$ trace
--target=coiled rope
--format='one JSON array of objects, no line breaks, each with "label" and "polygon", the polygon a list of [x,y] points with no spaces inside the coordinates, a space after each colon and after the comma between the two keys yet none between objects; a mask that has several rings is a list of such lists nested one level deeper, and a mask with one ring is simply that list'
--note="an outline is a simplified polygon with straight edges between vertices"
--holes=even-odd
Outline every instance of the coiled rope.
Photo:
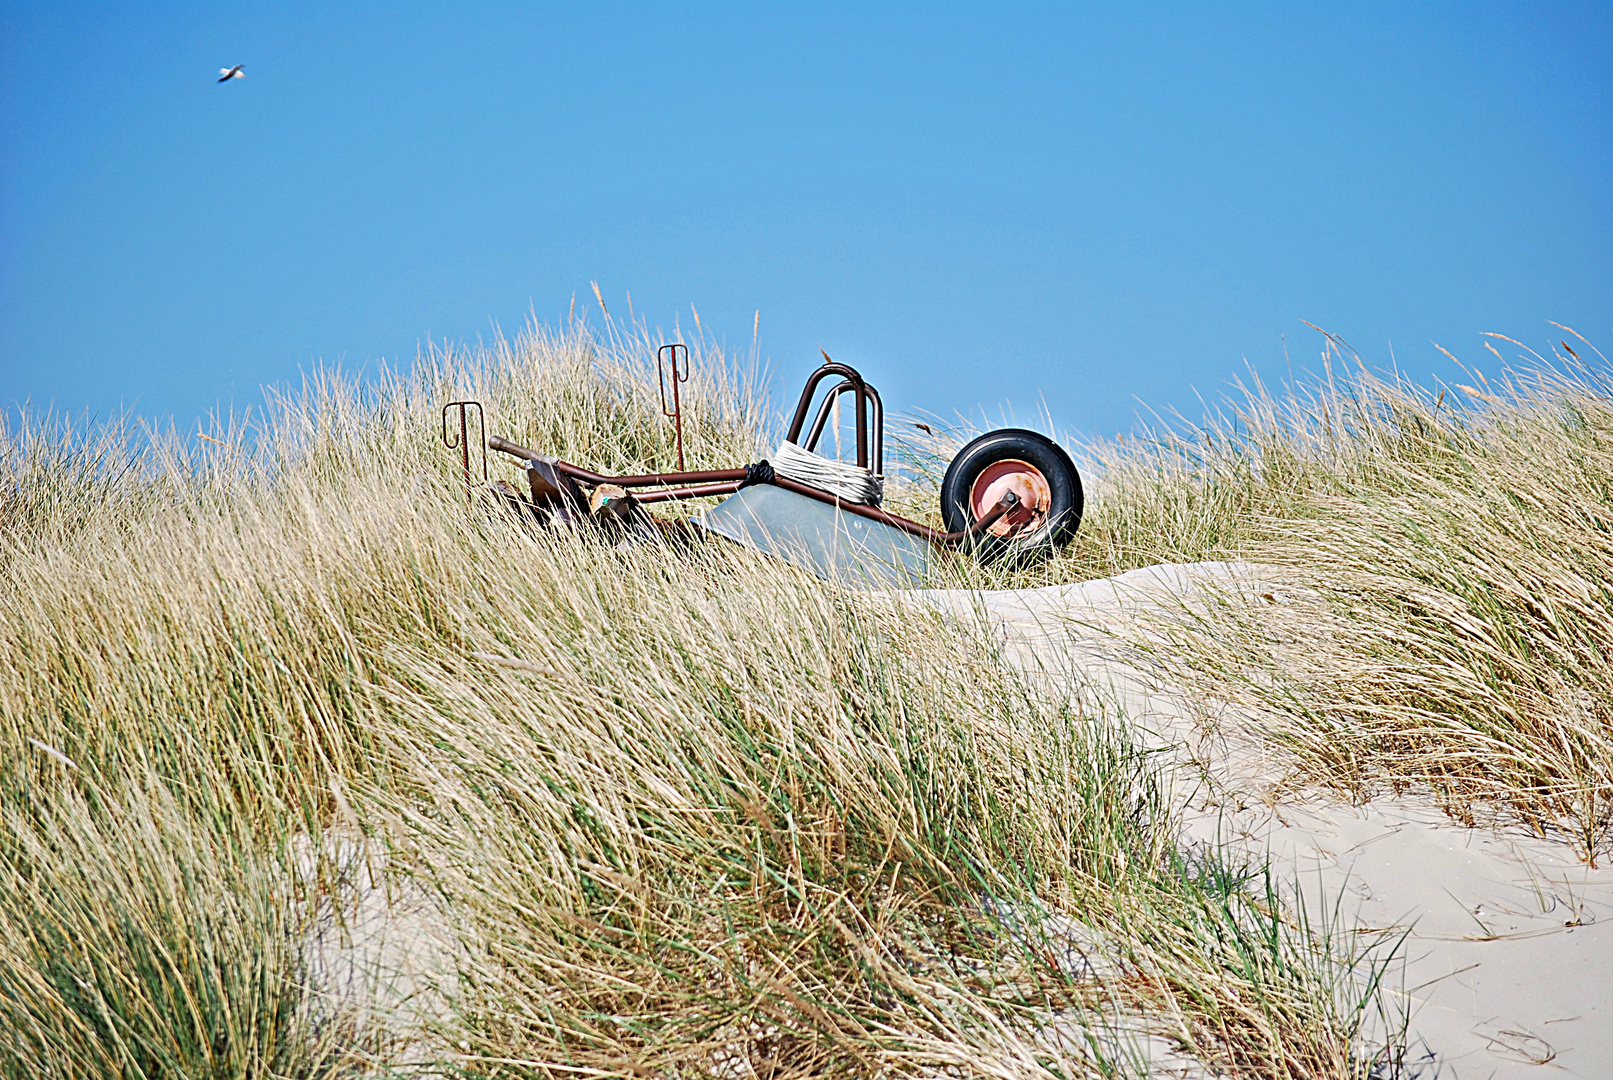
[{"label": "coiled rope", "polygon": [[883,478],[854,464],[826,458],[810,452],[791,442],[782,442],[771,460],[772,469],[778,475],[832,494],[845,502],[878,506],[883,499]]}]

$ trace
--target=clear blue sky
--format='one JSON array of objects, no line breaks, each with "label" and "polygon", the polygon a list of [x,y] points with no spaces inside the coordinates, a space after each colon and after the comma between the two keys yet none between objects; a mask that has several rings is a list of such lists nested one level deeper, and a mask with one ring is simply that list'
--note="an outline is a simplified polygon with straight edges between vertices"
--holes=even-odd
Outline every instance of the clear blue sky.
[{"label": "clear blue sky", "polygon": [[[211,406],[256,404],[261,384],[292,382],[317,363],[410,362],[425,338],[473,340],[536,318],[556,324],[600,282],[608,303],[670,330],[695,304],[708,331],[745,350],[759,308],[762,351],[792,393],[822,347],[866,370],[894,410],[1033,412],[1043,396],[1059,428],[1104,435],[1131,427],[1137,398],[1193,413],[1249,363],[1280,381],[1285,334],[1297,368],[1316,363],[1314,322],[1421,377],[1456,374],[1432,341],[1482,366],[1481,331],[1495,330],[1543,346],[1555,319],[1613,346],[1613,5],[812,5],[77,5],[4,2],[0,43],[0,401],[106,415],[124,405],[189,426]],[[218,86],[217,69],[241,63],[248,77]]]}]

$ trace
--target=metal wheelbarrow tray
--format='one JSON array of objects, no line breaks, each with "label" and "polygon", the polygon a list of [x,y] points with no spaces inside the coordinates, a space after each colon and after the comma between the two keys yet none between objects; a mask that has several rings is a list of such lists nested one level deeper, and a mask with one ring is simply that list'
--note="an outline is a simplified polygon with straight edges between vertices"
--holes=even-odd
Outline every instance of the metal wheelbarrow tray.
[{"label": "metal wheelbarrow tray", "polygon": [[[501,483],[493,489],[523,513],[543,522],[645,532],[681,527],[651,518],[644,508],[659,502],[727,495],[726,499],[694,522],[697,528],[787,560],[826,578],[874,586],[903,586],[922,580],[934,554],[966,551],[980,561],[1022,565],[1049,557],[1068,543],[1079,527],[1084,501],[1080,477],[1068,454],[1050,439],[1033,431],[1011,428],[988,432],[963,447],[949,465],[941,489],[942,531],[882,509],[884,418],[880,395],[854,368],[828,359],[808,376],[781,450],[773,459],[728,469],[685,471],[683,465],[679,384],[688,378],[686,347],[675,343],[659,350],[663,412],[675,421],[679,471],[629,475],[604,475],[494,435],[484,445],[521,460],[526,473],[530,498]],[[856,467],[813,455],[840,396],[854,397],[857,454]],[[452,402],[443,409],[443,443],[460,451],[466,483],[472,483],[466,412],[478,402]],[[835,376],[805,438],[801,436],[821,384]],[[449,429],[449,410],[459,408],[458,440]],[[670,365],[672,402],[667,409],[666,368]]]}]

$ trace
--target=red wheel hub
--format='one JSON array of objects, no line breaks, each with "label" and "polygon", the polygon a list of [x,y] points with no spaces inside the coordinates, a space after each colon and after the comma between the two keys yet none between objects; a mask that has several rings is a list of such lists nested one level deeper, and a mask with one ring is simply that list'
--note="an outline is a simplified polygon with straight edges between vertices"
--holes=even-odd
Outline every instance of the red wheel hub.
[{"label": "red wheel hub", "polygon": [[1005,459],[993,463],[983,470],[972,486],[969,498],[973,519],[978,521],[993,509],[1005,493],[1012,492],[1019,498],[1019,504],[987,529],[990,534],[1001,537],[1010,537],[1026,529],[1033,529],[1044,520],[1051,504],[1050,486],[1042,472],[1028,463],[1017,459]]}]

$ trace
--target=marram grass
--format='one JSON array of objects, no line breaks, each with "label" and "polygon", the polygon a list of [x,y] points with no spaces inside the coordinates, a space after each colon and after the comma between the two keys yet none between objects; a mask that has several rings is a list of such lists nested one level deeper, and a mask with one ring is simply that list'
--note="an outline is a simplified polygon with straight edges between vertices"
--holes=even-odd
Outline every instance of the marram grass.
[{"label": "marram grass", "polygon": [[[1179,851],[1162,789],[1116,718],[1084,714],[1007,671],[980,633],[837,590],[734,548],[618,550],[581,536],[542,534],[466,505],[452,456],[435,441],[443,401],[478,397],[502,435],[612,471],[665,467],[674,451],[654,390],[653,341],[614,326],[530,332],[483,353],[432,351],[413,372],[366,391],[332,376],[196,439],[31,419],[5,434],[0,551],[0,1070],[11,1076],[209,1077],[428,1074],[482,1076],[1143,1075],[1138,1039],[1151,1035],[1240,1077],[1363,1076],[1375,1056],[1359,1039],[1379,967],[1347,933],[1305,924],[1287,888],[1263,870]],[[1037,584],[1157,561],[1237,553],[1295,568],[1323,530],[1347,552],[1371,552],[1370,535],[1327,526],[1398,474],[1450,456],[1413,447],[1387,465],[1369,432],[1290,454],[1301,419],[1273,414],[1266,449],[1247,434],[1097,450],[1089,526],[1070,555],[1033,574],[955,569],[965,583]],[[757,387],[706,345],[684,394],[690,466],[755,461],[773,437]],[[329,985],[326,941],[377,986],[395,976],[360,947],[374,905],[437,946],[438,961],[391,995]],[[1321,717],[1294,707],[1269,728],[1325,778],[1354,775],[1304,742]],[[1458,447],[1487,446],[1531,400],[1445,420]],[[1239,665],[1279,664],[1283,653],[1241,623]],[[1354,753],[1409,783],[1388,739]],[[1606,713],[1578,752],[1588,778],[1605,740]],[[1314,671],[1281,669],[1297,694],[1328,691]],[[1431,513],[1404,481],[1397,523]],[[1364,717],[1376,710],[1367,680],[1347,685]],[[1572,430],[1558,444],[1587,454],[1601,437]],[[1503,803],[1517,793],[1492,786],[1459,791]],[[1605,430],[1586,397],[1584,432]],[[921,470],[900,499],[925,499]],[[1468,715],[1451,689],[1440,714]],[[1563,392],[1542,385],[1541,417]],[[1518,760],[1545,750],[1517,737]]]},{"label": "marram grass", "polygon": [[[1613,801],[1613,387],[1606,367],[1581,362],[1594,351],[1581,341],[1491,384],[1478,377],[1431,392],[1398,377],[1379,377],[1364,369],[1279,399],[1257,386],[1229,413],[1206,428],[1098,449],[1108,489],[1078,546],[1049,575],[1108,572],[1146,561],[1212,557],[1260,563],[1271,603],[1215,605],[1191,628],[1174,619],[1160,660],[1171,675],[1201,689],[1217,711],[1231,704],[1259,734],[1289,751],[1306,776],[1361,801],[1383,791],[1431,792],[1460,821],[1519,818],[1544,833],[1565,834],[1592,863],[1608,857]],[[1330,360],[1341,367],[1351,358],[1330,341]]]}]

